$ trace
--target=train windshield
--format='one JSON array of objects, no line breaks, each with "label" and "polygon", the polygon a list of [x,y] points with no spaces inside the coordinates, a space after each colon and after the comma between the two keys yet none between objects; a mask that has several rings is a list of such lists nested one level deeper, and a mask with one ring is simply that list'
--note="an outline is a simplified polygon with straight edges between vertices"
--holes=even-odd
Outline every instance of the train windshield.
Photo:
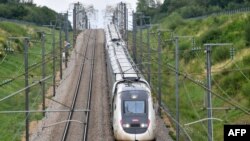
[{"label": "train windshield", "polygon": [[145,106],[145,101],[124,101],[124,113],[140,114],[145,113],[146,113]]}]

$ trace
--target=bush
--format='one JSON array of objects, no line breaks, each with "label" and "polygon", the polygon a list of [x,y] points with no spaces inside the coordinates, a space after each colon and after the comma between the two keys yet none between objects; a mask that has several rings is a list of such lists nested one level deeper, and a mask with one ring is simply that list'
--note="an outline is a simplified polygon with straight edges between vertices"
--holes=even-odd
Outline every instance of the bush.
[{"label": "bush", "polygon": [[218,47],[212,48],[212,56],[213,64],[216,63],[223,61],[224,61],[230,58],[230,55],[229,48],[227,47],[220,46],[222,47]]},{"label": "bush", "polygon": [[29,4],[0,4],[0,17],[10,19],[24,20],[30,22],[36,23],[40,25],[47,24],[51,23],[49,22],[55,20],[56,16],[57,13],[54,11],[45,6],[43,7],[36,7],[35,5]]},{"label": "bush", "polygon": [[207,11],[207,14],[211,14],[216,13],[221,11],[221,8],[218,6],[210,6]]},{"label": "bush", "polygon": [[186,64],[190,62],[189,61],[195,58],[194,51],[192,51],[193,46],[192,45],[190,42],[191,41],[183,41],[183,42],[179,44],[179,50],[180,58],[183,58],[184,59],[184,63]]},{"label": "bush", "polygon": [[225,90],[227,93],[227,94],[231,95],[235,95],[241,91],[243,81],[242,83],[242,74],[238,72],[233,72],[235,73],[231,73],[225,77],[221,78],[222,79],[221,84],[221,85],[224,91]]},{"label": "bush", "polygon": [[171,14],[168,18],[169,22],[168,20],[169,28],[172,30],[174,30],[179,26],[184,24],[184,21],[182,17],[177,13],[175,13]]},{"label": "bush", "polygon": [[246,56],[242,58],[244,59],[242,61],[245,66],[249,66],[250,64],[250,56]]},{"label": "bush", "polygon": [[249,94],[250,92],[250,82],[246,82],[248,83],[244,83],[242,87],[242,92],[247,98],[248,96],[250,100]]},{"label": "bush", "polygon": [[249,46],[250,44],[250,18],[249,16],[246,24],[245,27],[245,34],[246,46]]},{"label": "bush", "polygon": [[196,17],[204,15],[205,11],[205,8],[200,6],[194,5],[190,5],[192,6],[187,6],[180,9],[180,13],[183,18],[187,18]]},{"label": "bush", "polygon": [[17,4],[0,4],[0,17],[8,18],[13,19],[21,19],[28,14],[28,12],[23,5]]},{"label": "bush", "polygon": [[222,33],[220,29],[216,27],[217,28],[213,27],[215,28],[212,28],[201,37],[201,42],[204,43],[202,44],[207,43],[215,41],[219,41],[217,40],[221,37],[221,33]]}]

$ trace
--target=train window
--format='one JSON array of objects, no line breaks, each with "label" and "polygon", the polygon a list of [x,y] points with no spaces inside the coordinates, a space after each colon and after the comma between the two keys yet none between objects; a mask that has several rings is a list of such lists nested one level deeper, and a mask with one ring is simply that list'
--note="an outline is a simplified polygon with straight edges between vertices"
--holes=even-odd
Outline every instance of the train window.
[{"label": "train window", "polygon": [[145,111],[145,101],[124,101],[124,113],[137,113],[135,114],[145,113],[146,109]]}]

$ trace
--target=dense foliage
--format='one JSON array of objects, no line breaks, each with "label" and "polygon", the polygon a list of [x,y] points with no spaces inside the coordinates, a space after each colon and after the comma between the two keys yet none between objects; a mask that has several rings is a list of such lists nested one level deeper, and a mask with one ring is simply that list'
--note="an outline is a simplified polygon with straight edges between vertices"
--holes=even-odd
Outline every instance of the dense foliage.
[{"label": "dense foliage", "polygon": [[169,13],[169,14],[176,11],[181,13],[185,18],[193,17],[199,15],[208,14],[214,12],[222,11],[223,10],[227,10],[249,6],[249,1],[245,0],[208,0],[204,1],[198,0],[177,0],[179,1],[173,0],[165,0],[162,6],[161,7],[161,12]]},{"label": "dense foliage", "polygon": [[146,15],[151,16],[153,16],[160,12],[159,6],[160,8],[160,3],[155,3],[155,1],[153,0],[138,0],[137,3],[136,11],[138,12],[142,12]]},{"label": "dense foliage", "polygon": [[13,19],[22,20],[35,23],[41,25],[45,24],[49,24],[49,22],[55,20],[57,13],[54,11],[45,6],[41,7],[37,7],[37,6],[31,3],[19,3],[19,1],[17,0],[0,0],[0,17],[2,18]]},{"label": "dense foliage", "polygon": [[152,16],[159,16],[159,14],[165,14],[169,15],[174,12],[176,12],[180,14],[183,18],[188,18],[200,16],[216,12],[220,12],[220,11],[236,9],[250,6],[250,1],[248,0],[165,0],[161,6],[160,7],[159,3],[154,6],[146,0],[138,0],[137,5],[137,11],[143,12],[147,15]]}]

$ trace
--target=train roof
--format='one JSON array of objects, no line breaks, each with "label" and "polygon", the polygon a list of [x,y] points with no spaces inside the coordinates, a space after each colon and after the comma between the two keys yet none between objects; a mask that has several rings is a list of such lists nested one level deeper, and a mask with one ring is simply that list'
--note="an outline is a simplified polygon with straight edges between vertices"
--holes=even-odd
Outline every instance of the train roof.
[{"label": "train roof", "polygon": [[150,95],[150,90],[147,84],[138,82],[138,83],[136,82],[131,84],[127,83],[121,83],[117,85],[117,93],[123,92],[126,91],[145,91],[149,93]]},{"label": "train roof", "polygon": [[121,36],[117,28],[115,28],[117,27],[112,24],[108,24],[110,25],[107,25],[107,31],[106,29],[107,33],[108,37],[107,36],[108,40],[109,41],[121,41]]},{"label": "train roof", "polygon": [[109,58],[110,56],[110,61],[113,71],[113,72],[116,76],[116,81],[126,79],[131,79],[135,78],[138,79],[139,77],[135,69],[133,68],[136,67],[131,64],[132,59],[127,56],[128,55],[124,50],[124,46],[118,42],[116,43],[109,44],[108,50]]},{"label": "train roof", "polygon": [[141,78],[138,73],[136,66],[133,61],[129,54],[128,49],[127,51],[126,45],[123,40],[119,39],[120,40],[115,40],[113,39],[118,39],[119,35],[120,37],[119,33],[116,28],[112,23],[111,25],[109,25],[106,31],[107,41],[107,47],[108,53],[110,60],[109,60],[113,70],[113,72],[116,76],[116,81],[127,79],[128,80],[137,80]]}]

